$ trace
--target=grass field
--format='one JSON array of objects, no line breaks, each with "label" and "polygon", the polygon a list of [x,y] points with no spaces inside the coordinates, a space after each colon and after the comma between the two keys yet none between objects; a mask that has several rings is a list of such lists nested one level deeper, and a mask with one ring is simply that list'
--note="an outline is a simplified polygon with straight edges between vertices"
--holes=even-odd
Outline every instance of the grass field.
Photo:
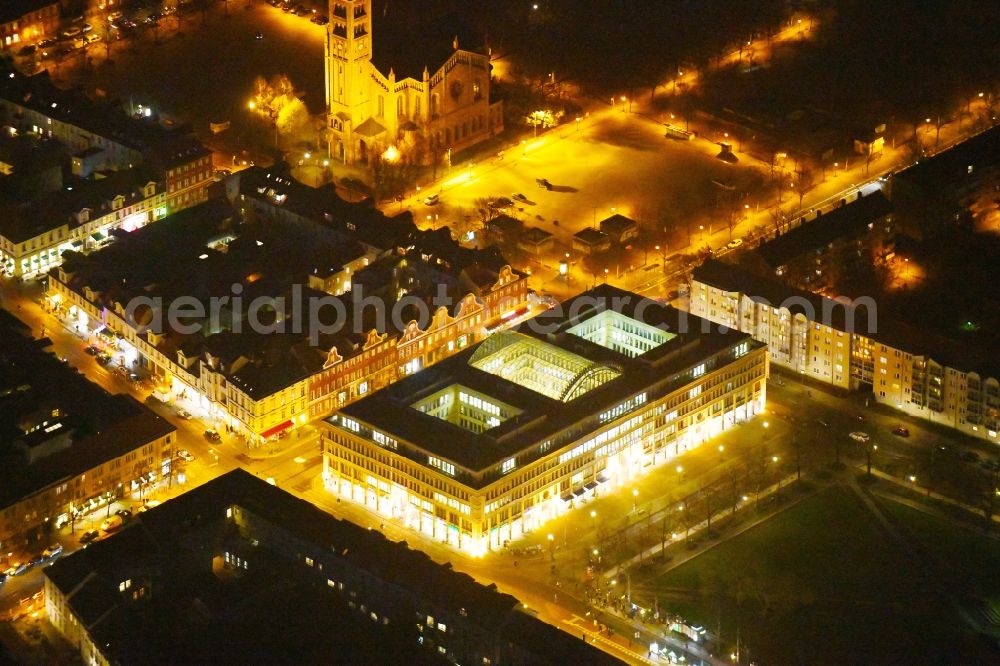
[{"label": "grass field", "polygon": [[[908,557],[877,524],[847,488],[834,487],[804,501],[771,520],[715,548],[659,578],[634,587],[634,593],[658,594],[659,606],[721,633],[725,649],[735,643],[737,628],[751,658],[765,664],[984,663],[985,649],[960,623],[948,604],[925,584]],[[919,524],[924,516],[916,515],[911,520]],[[943,532],[940,525],[926,528]]]}]

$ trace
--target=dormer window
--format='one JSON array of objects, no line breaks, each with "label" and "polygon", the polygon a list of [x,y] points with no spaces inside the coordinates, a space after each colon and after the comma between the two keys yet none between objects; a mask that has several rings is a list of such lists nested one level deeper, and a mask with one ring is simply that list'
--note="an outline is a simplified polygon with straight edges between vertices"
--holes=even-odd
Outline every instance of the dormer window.
[{"label": "dormer window", "polygon": [[112,206],[112,210],[117,210],[123,207],[124,203],[124,195],[118,195],[113,199]]},{"label": "dormer window", "polygon": [[150,183],[145,186],[144,191],[144,197],[151,197],[155,195],[155,190],[156,188],[155,183]]}]

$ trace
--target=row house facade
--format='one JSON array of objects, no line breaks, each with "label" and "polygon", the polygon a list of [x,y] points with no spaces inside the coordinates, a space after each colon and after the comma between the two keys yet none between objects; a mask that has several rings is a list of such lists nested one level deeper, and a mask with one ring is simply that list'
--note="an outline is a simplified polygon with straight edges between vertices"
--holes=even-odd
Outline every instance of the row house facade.
[{"label": "row house facade", "polygon": [[994,442],[1000,432],[1000,375],[974,368],[981,359],[972,351],[956,351],[950,341],[940,340],[940,353],[927,353],[919,346],[926,346],[927,336],[877,313],[874,302],[843,303],[790,288],[773,281],[758,278],[736,268],[711,259],[693,272],[690,288],[690,313],[752,335],[755,339],[768,344],[772,362],[806,377],[848,390],[870,392],[874,400],[906,413]]}]

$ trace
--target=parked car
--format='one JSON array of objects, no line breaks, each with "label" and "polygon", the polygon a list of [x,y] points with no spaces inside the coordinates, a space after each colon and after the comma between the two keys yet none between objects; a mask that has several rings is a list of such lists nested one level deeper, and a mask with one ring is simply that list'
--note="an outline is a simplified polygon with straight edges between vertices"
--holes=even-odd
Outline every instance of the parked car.
[{"label": "parked car", "polygon": [[900,425],[892,430],[892,434],[902,437],[910,437],[910,431],[905,426]]},{"label": "parked car", "polygon": [[325,25],[329,23],[329,18],[325,15],[317,14],[311,18],[311,22],[318,25]]},{"label": "parked car", "polygon": [[65,38],[71,38],[81,34],[81,28],[76,26],[72,26],[62,31],[61,36]]},{"label": "parked car", "polygon": [[439,194],[433,194],[424,198],[423,203],[428,206],[433,206],[439,203]]},{"label": "parked car", "polygon": [[862,443],[866,443],[870,440],[870,436],[866,433],[859,431],[855,431],[850,433],[850,438],[857,442]]},{"label": "parked car", "polygon": [[96,347],[91,345],[84,348],[85,353],[92,356],[97,356],[99,353],[99,349]]},{"label": "parked car", "polygon": [[548,190],[552,190],[553,186],[547,179],[541,178],[536,178],[536,183],[540,188],[544,188]]},{"label": "parked car", "polygon": [[99,538],[100,534],[97,530],[91,530],[84,533],[80,538],[78,543],[85,545],[91,543]]},{"label": "parked car", "polygon": [[60,544],[53,544],[43,551],[42,555],[46,558],[52,559],[57,557],[63,553],[63,546]]},{"label": "parked car", "polygon": [[514,205],[514,202],[510,199],[506,197],[500,197],[490,202],[490,207],[496,209],[502,209],[510,207]]},{"label": "parked car", "polygon": [[32,55],[36,52],[37,48],[35,45],[29,45],[21,48],[18,52],[18,56],[28,56]]},{"label": "parked car", "polygon": [[124,508],[116,511],[115,515],[119,516],[122,519],[123,523],[131,519],[132,515],[132,511]]},{"label": "parked car", "polygon": [[965,451],[960,454],[960,460],[970,463],[976,463],[980,461],[980,457],[979,454],[973,451]]},{"label": "parked car", "polygon": [[154,500],[144,500],[144,504],[137,509],[136,513],[142,513],[148,510],[160,505],[162,503],[158,500],[152,499]]},{"label": "parked car", "polygon": [[184,420],[188,420],[192,418],[192,416],[187,410],[183,409],[179,409],[177,412],[178,417]]},{"label": "parked car", "polygon": [[181,449],[177,451],[177,457],[186,462],[192,462],[195,460],[195,456],[185,449]]},{"label": "parked car", "polygon": [[0,585],[2,585],[6,580],[8,576],[7,576],[6,572],[0,572]]},{"label": "parked car", "polygon": [[31,558],[31,559],[28,563],[28,567],[31,568],[41,565],[45,562],[47,558],[42,554],[37,554]]},{"label": "parked car", "polygon": [[19,576],[27,572],[30,567],[28,563],[19,563],[15,564],[6,571],[9,576]]},{"label": "parked car", "polygon": [[96,356],[95,360],[101,365],[106,367],[108,365],[112,362],[112,357],[105,353],[101,353]]},{"label": "parked car", "polygon": [[257,31],[255,34],[255,39],[257,40],[261,40],[265,37],[262,31]]},{"label": "parked car", "polygon": [[204,432],[204,437],[208,440],[214,442],[218,442],[222,440],[221,436],[218,432],[213,429],[209,429]]},{"label": "parked car", "polygon": [[511,196],[512,199],[516,201],[525,202],[527,201],[527,197],[524,194],[520,193],[513,193]]},{"label": "parked car", "polygon": [[736,249],[740,247],[743,243],[743,238],[736,238],[727,243],[726,247],[729,249]]},{"label": "parked car", "polygon": [[121,528],[124,523],[124,521],[121,516],[115,514],[105,519],[102,523],[100,529],[102,532],[109,533],[113,532]]}]

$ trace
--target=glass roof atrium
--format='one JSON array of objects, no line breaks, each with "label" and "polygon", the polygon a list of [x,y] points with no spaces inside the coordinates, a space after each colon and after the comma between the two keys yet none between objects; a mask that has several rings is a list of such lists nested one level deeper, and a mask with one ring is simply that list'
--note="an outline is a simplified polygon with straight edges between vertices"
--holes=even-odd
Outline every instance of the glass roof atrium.
[{"label": "glass roof atrium", "polygon": [[636,357],[664,344],[676,336],[676,335],[610,310],[607,310],[570,328],[567,332],[632,358]]},{"label": "glass roof atrium", "polygon": [[494,428],[510,418],[519,414],[520,410],[494,398],[472,390],[459,384],[453,384],[411,405],[412,408],[463,428],[478,434]]},{"label": "glass roof atrium", "polygon": [[588,360],[578,355],[524,334],[507,331],[493,334],[483,342],[469,360],[469,365],[556,400],[568,402],[620,376],[621,370]]}]

